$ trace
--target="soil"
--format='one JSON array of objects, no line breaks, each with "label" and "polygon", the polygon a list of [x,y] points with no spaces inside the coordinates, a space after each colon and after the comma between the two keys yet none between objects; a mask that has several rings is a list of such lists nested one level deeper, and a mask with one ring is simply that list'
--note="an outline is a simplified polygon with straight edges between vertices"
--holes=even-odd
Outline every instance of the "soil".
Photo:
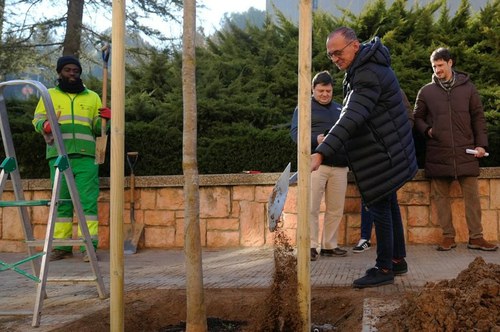
[{"label": "soil", "polygon": [[[395,331],[493,331],[500,332],[500,265],[486,263],[482,258],[478,257],[454,279],[428,284],[418,293],[400,293],[389,294],[372,289],[357,290],[349,287],[335,288],[312,288],[311,293],[311,314],[312,330],[321,332],[332,331],[361,331],[364,299],[369,298],[400,300],[401,304],[395,311],[384,314],[376,327],[380,332]],[[272,286],[268,289],[205,289],[208,332],[299,331],[302,325],[297,299],[297,283],[296,260],[285,236],[277,231],[275,239],[275,268]],[[177,289],[150,289],[125,293],[125,331],[145,331],[176,332],[185,331],[186,303],[186,291]],[[109,310],[105,310],[66,326],[58,331],[109,331]]]}]

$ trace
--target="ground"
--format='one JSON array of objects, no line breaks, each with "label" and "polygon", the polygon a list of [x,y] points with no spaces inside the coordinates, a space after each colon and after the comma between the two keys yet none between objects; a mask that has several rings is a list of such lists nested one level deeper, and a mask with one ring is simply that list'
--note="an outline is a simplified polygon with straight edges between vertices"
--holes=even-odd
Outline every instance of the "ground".
[{"label": "ground", "polygon": [[[500,264],[487,264],[482,258],[478,257],[454,279],[428,284],[418,293],[402,293],[388,294],[378,289],[357,290],[352,288],[312,288],[311,293],[311,323],[319,332],[334,331],[362,331],[363,306],[365,298],[387,300],[387,298],[400,300],[401,304],[395,311],[389,311],[381,315],[377,329],[382,332],[393,331],[491,331],[500,332]],[[205,295],[209,332],[233,331],[247,332],[252,331],[299,331],[301,322],[296,298],[297,290],[296,260],[289,247],[285,238],[278,238],[275,251],[275,268],[272,286],[268,289],[205,289]],[[151,289],[125,293],[125,331],[147,331],[176,332],[185,331],[186,307],[186,290]],[[109,331],[109,310],[105,310],[64,327],[61,331]]]}]

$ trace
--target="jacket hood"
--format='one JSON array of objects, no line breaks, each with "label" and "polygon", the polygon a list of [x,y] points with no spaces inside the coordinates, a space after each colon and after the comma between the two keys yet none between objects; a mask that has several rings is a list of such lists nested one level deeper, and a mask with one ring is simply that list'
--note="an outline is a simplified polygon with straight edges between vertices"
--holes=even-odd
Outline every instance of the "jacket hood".
[{"label": "jacket hood", "polygon": [[372,62],[378,64],[388,67],[390,67],[391,63],[390,53],[388,49],[382,43],[379,37],[374,37],[370,42],[364,43],[361,46],[352,68],[355,68],[364,64],[368,62]]},{"label": "jacket hood", "polygon": [[[458,71],[454,71],[455,75],[456,75],[455,79],[456,79],[454,86],[460,85],[465,83],[469,81],[470,77],[468,73]],[[439,80],[435,74],[432,74],[432,82],[439,85]]]}]

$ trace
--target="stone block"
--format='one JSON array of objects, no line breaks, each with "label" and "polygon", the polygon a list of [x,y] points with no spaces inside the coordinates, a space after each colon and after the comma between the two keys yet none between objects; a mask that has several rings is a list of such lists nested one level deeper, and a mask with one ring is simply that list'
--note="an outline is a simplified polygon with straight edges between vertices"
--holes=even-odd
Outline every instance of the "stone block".
[{"label": "stone block", "polygon": [[[156,199],[156,205],[152,208],[165,209],[180,209],[184,208],[184,193],[182,189],[178,188],[161,188],[157,190]],[[200,200],[202,200],[203,194],[203,190],[200,190]],[[144,205],[146,203],[143,197],[140,198]],[[149,208],[144,207],[145,210]]]},{"label": "stone block", "polygon": [[500,179],[491,179],[490,182],[490,190],[489,194],[490,200],[490,209],[500,209]]},{"label": "stone block", "polygon": [[407,213],[407,218],[406,216],[407,223],[409,227],[420,227],[428,225],[430,225],[429,215],[430,215],[428,206],[422,206],[418,205],[420,206],[407,206],[406,208],[408,212]]},{"label": "stone block", "polygon": [[297,192],[296,188],[289,188],[286,199],[283,211],[285,212],[292,213],[297,212]]},{"label": "stone block", "polygon": [[110,245],[110,229],[108,225],[104,226],[100,225],[98,231],[98,249],[109,249]]},{"label": "stone block", "polygon": [[239,230],[239,226],[240,226],[239,220],[234,218],[230,219],[222,218],[216,218],[212,219],[208,219],[206,220],[207,226],[207,230],[231,230],[235,231]]},{"label": "stone block", "polygon": [[499,221],[498,211],[494,210],[490,210],[484,211],[483,209],[482,214],[483,237],[487,240],[495,242],[499,242],[500,239],[498,235],[499,233],[500,222]]},{"label": "stone block", "polygon": [[[146,210],[147,209],[154,209],[156,208],[156,204],[157,190],[155,189],[142,189],[140,192],[141,208]],[[166,202],[162,202],[163,205]]]},{"label": "stone block", "polygon": [[225,187],[211,187],[200,190],[200,218],[219,218],[228,217],[230,213],[230,191]]},{"label": "stone block", "polygon": [[150,226],[148,225],[169,226],[175,226],[175,213],[174,211],[162,210],[156,209],[158,210],[148,210],[144,211],[144,224]]},{"label": "stone block", "polygon": [[161,227],[153,226],[145,228],[144,233],[145,246],[149,248],[170,248],[174,246],[175,242],[175,227]]},{"label": "stone block", "polygon": [[235,231],[227,231],[211,230],[207,230],[207,246],[210,247],[217,248],[238,247],[240,244],[240,236],[239,232]]},{"label": "stone block", "polygon": [[3,209],[3,215],[2,219],[3,221],[2,234],[1,238],[5,240],[25,240],[24,235],[22,223],[17,207],[7,207]]},{"label": "stone block", "polygon": [[408,241],[407,239],[408,244],[437,244],[441,242],[442,238],[442,232],[441,228],[435,227],[412,227],[408,229]]},{"label": "stone block", "polygon": [[270,196],[273,190],[274,186],[275,185],[271,186],[256,186],[255,189],[255,201],[258,202],[268,202]]},{"label": "stone block", "polygon": [[399,204],[408,205],[425,205],[429,204],[430,198],[430,184],[426,181],[410,181],[405,184],[402,188],[397,191]]},{"label": "stone block", "polygon": [[361,212],[361,200],[358,198],[354,198],[346,197],[344,205],[344,213],[355,213],[360,214]]},{"label": "stone block", "polygon": [[239,201],[234,201],[234,199],[231,203],[231,210],[230,217],[235,218],[239,218],[240,212],[240,206]]},{"label": "stone block", "polygon": [[245,246],[258,246],[264,244],[264,230],[266,226],[265,221],[264,223],[265,213],[264,204],[262,203],[241,201],[240,204],[241,211],[240,216],[240,220],[241,240],[240,245]]},{"label": "stone block", "polygon": [[244,200],[248,201],[252,201],[255,199],[254,186],[235,186],[233,189],[232,195],[232,199],[237,201]]}]

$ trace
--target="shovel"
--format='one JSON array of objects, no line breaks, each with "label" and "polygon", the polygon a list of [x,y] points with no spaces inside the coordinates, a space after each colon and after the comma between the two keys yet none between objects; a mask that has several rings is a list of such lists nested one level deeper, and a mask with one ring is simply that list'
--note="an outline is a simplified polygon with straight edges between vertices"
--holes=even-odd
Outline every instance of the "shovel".
[{"label": "shovel", "polygon": [[124,254],[135,254],[137,250],[137,246],[143,231],[144,224],[137,224],[135,220],[135,202],[134,198],[135,182],[134,167],[137,162],[138,158],[138,152],[127,152],[127,162],[130,168],[131,173],[130,174],[130,224],[124,224]]},{"label": "shovel", "polygon": [[290,178],[290,171],[291,163],[289,163],[283,172],[280,176],[269,198],[268,205],[268,216],[269,230],[273,233],[276,229],[283,209],[285,204],[289,186],[297,182],[298,172],[295,172]]},{"label": "shovel", "polygon": [[[101,118],[101,136],[96,138],[96,147],[95,164],[103,164],[105,160],[107,140],[107,135],[106,131],[107,123],[106,119]],[[102,95],[102,107],[106,107],[107,99],[107,92],[108,70],[108,63],[110,52],[110,45],[106,44],[102,49],[103,69]]]}]

